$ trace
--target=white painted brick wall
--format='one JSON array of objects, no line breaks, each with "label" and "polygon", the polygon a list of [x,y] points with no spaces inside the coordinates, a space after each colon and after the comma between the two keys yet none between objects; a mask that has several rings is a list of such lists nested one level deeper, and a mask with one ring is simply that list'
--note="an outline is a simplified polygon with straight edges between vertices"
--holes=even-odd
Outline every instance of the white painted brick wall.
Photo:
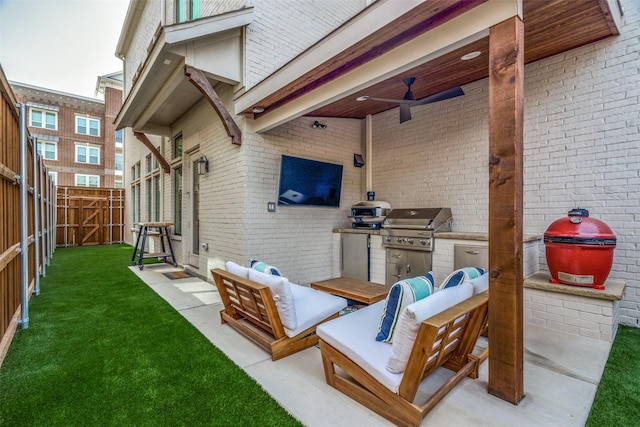
[{"label": "white painted brick wall", "polygon": [[[640,325],[640,255],[640,186],[640,88],[638,70],[640,66],[640,2],[624,0],[625,14],[621,35],[528,65],[525,69],[524,176],[524,234],[543,234],[549,224],[577,206],[589,209],[592,216],[605,221],[619,238],[610,278],[626,281],[627,287],[620,308],[620,323]],[[487,79],[464,86],[465,96],[412,109],[413,121],[399,125],[397,108],[377,115],[373,119],[373,153],[367,154],[373,161],[373,184],[377,199],[389,201],[393,207],[438,206],[451,207],[454,215],[453,231],[487,231],[488,210],[488,110]],[[547,269],[544,245],[539,244],[539,262],[542,269]],[[398,83],[398,97],[404,93],[403,85]]]},{"label": "white painted brick wall", "polygon": [[254,6],[254,21],[247,27],[246,36],[246,57],[245,84],[247,89],[251,88],[332,31],[363,9],[368,2],[364,0],[325,0],[321,1],[313,0],[255,0],[247,2],[247,6]]},{"label": "white painted brick wall", "polygon": [[[361,152],[362,124],[360,120],[322,119],[327,129],[312,129],[314,118],[304,117],[282,126],[266,134],[258,135],[248,133],[243,143],[243,150],[247,150],[246,202],[247,236],[251,236],[246,242],[245,253],[247,257],[258,258],[277,266],[294,282],[305,284],[329,278],[333,275],[333,229],[350,225],[348,217],[351,205],[364,198],[361,188],[365,170],[353,167],[353,152]],[[267,213],[267,203],[277,201],[280,159],[283,154],[340,164],[344,165],[340,208],[278,206],[275,213]]]},{"label": "white painted brick wall", "polygon": [[616,331],[618,322],[614,315],[617,311],[616,306],[619,302],[553,292],[536,289],[524,288],[524,313],[525,323],[531,324],[572,334],[608,341],[612,341]]}]

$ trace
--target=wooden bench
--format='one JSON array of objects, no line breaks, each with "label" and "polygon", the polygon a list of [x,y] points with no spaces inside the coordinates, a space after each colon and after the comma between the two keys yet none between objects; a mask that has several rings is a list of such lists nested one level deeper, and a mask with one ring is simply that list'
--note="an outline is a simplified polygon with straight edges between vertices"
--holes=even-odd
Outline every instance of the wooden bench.
[{"label": "wooden bench", "polygon": [[[420,325],[411,351],[406,369],[402,375],[397,391],[393,391],[352,360],[342,352],[326,342],[323,332],[324,326],[317,331],[321,335],[320,345],[326,380],[328,384],[399,426],[419,426],[423,418],[465,377],[477,378],[479,366],[488,356],[488,348],[476,355],[472,354],[479,336],[487,323],[488,296],[486,292],[471,297],[423,321]],[[413,403],[418,389],[423,380],[441,366],[455,372],[443,385],[422,404]],[[326,326],[347,321],[350,314]],[[336,371],[335,367],[339,367],[342,372]]]},{"label": "wooden bench", "polygon": [[[284,328],[270,289],[267,285],[261,284],[238,276],[221,269],[213,269],[211,272],[224,306],[220,313],[222,323],[226,323],[270,353],[274,361],[317,344],[319,339],[315,333],[316,324],[338,317],[338,312],[348,304],[345,299],[296,284],[290,284],[293,292],[297,299],[297,303],[304,304],[304,312],[298,313],[298,326],[293,330],[288,330]],[[308,319],[320,319],[315,321]]]}]

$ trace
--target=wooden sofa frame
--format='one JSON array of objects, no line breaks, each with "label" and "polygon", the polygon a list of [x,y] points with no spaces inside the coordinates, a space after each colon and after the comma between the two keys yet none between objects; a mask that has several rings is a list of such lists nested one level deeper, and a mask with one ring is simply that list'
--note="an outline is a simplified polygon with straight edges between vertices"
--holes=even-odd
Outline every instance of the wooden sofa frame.
[{"label": "wooden sofa frame", "polygon": [[[221,269],[213,269],[211,272],[224,306],[220,313],[222,323],[226,323],[270,353],[274,361],[315,345],[318,343],[318,337],[315,333],[316,325],[306,329],[292,338],[286,335],[271,292],[268,286],[240,277]],[[327,321],[338,317],[338,313],[324,319]]]},{"label": "wooden sofa frame", "polygon": [[[487,321],[488,296],[486,292],[474,296],[422,322],[412,349],[406,370],[403,376],[397,394],[390,390],[342,353],[321,339],[320,345],[326,380],[328,384],[399,426],[419,426],[423,418],[465,377],[477,378],[479,366],[488,356],[488,349],[483,350],[478,356],[473,354],[477,340]],[[420,383],[439,367],[445,367],[456,373],[421,405],[413,403]],[[335,365],[343,370],[348,376],[336,374]],[[462,321],[455,321],[466,314]]]}]

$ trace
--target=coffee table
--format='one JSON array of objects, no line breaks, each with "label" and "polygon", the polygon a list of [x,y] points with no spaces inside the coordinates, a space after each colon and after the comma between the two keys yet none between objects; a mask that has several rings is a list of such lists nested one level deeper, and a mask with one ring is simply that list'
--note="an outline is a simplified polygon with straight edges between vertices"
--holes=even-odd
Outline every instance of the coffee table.
[{"label": "coffee table", "polygon": [[372,304],[386,298],[390,287],[382,284],[351,278],[347,278],[341,277],[310,283],[311,288],[346,298],[366,304]]}]

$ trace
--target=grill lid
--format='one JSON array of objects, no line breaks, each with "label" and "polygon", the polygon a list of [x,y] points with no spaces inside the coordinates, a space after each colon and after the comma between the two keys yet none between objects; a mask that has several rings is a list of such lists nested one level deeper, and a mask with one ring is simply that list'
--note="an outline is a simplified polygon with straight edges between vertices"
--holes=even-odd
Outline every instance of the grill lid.
[{"label": "grill lid", "polygon": [[436,232],[451,231],[452,212],[450,208],[417,208],[415,209],[393,209],[387,215],[383,224],[383,228],[402,229],[427,229]]}]

